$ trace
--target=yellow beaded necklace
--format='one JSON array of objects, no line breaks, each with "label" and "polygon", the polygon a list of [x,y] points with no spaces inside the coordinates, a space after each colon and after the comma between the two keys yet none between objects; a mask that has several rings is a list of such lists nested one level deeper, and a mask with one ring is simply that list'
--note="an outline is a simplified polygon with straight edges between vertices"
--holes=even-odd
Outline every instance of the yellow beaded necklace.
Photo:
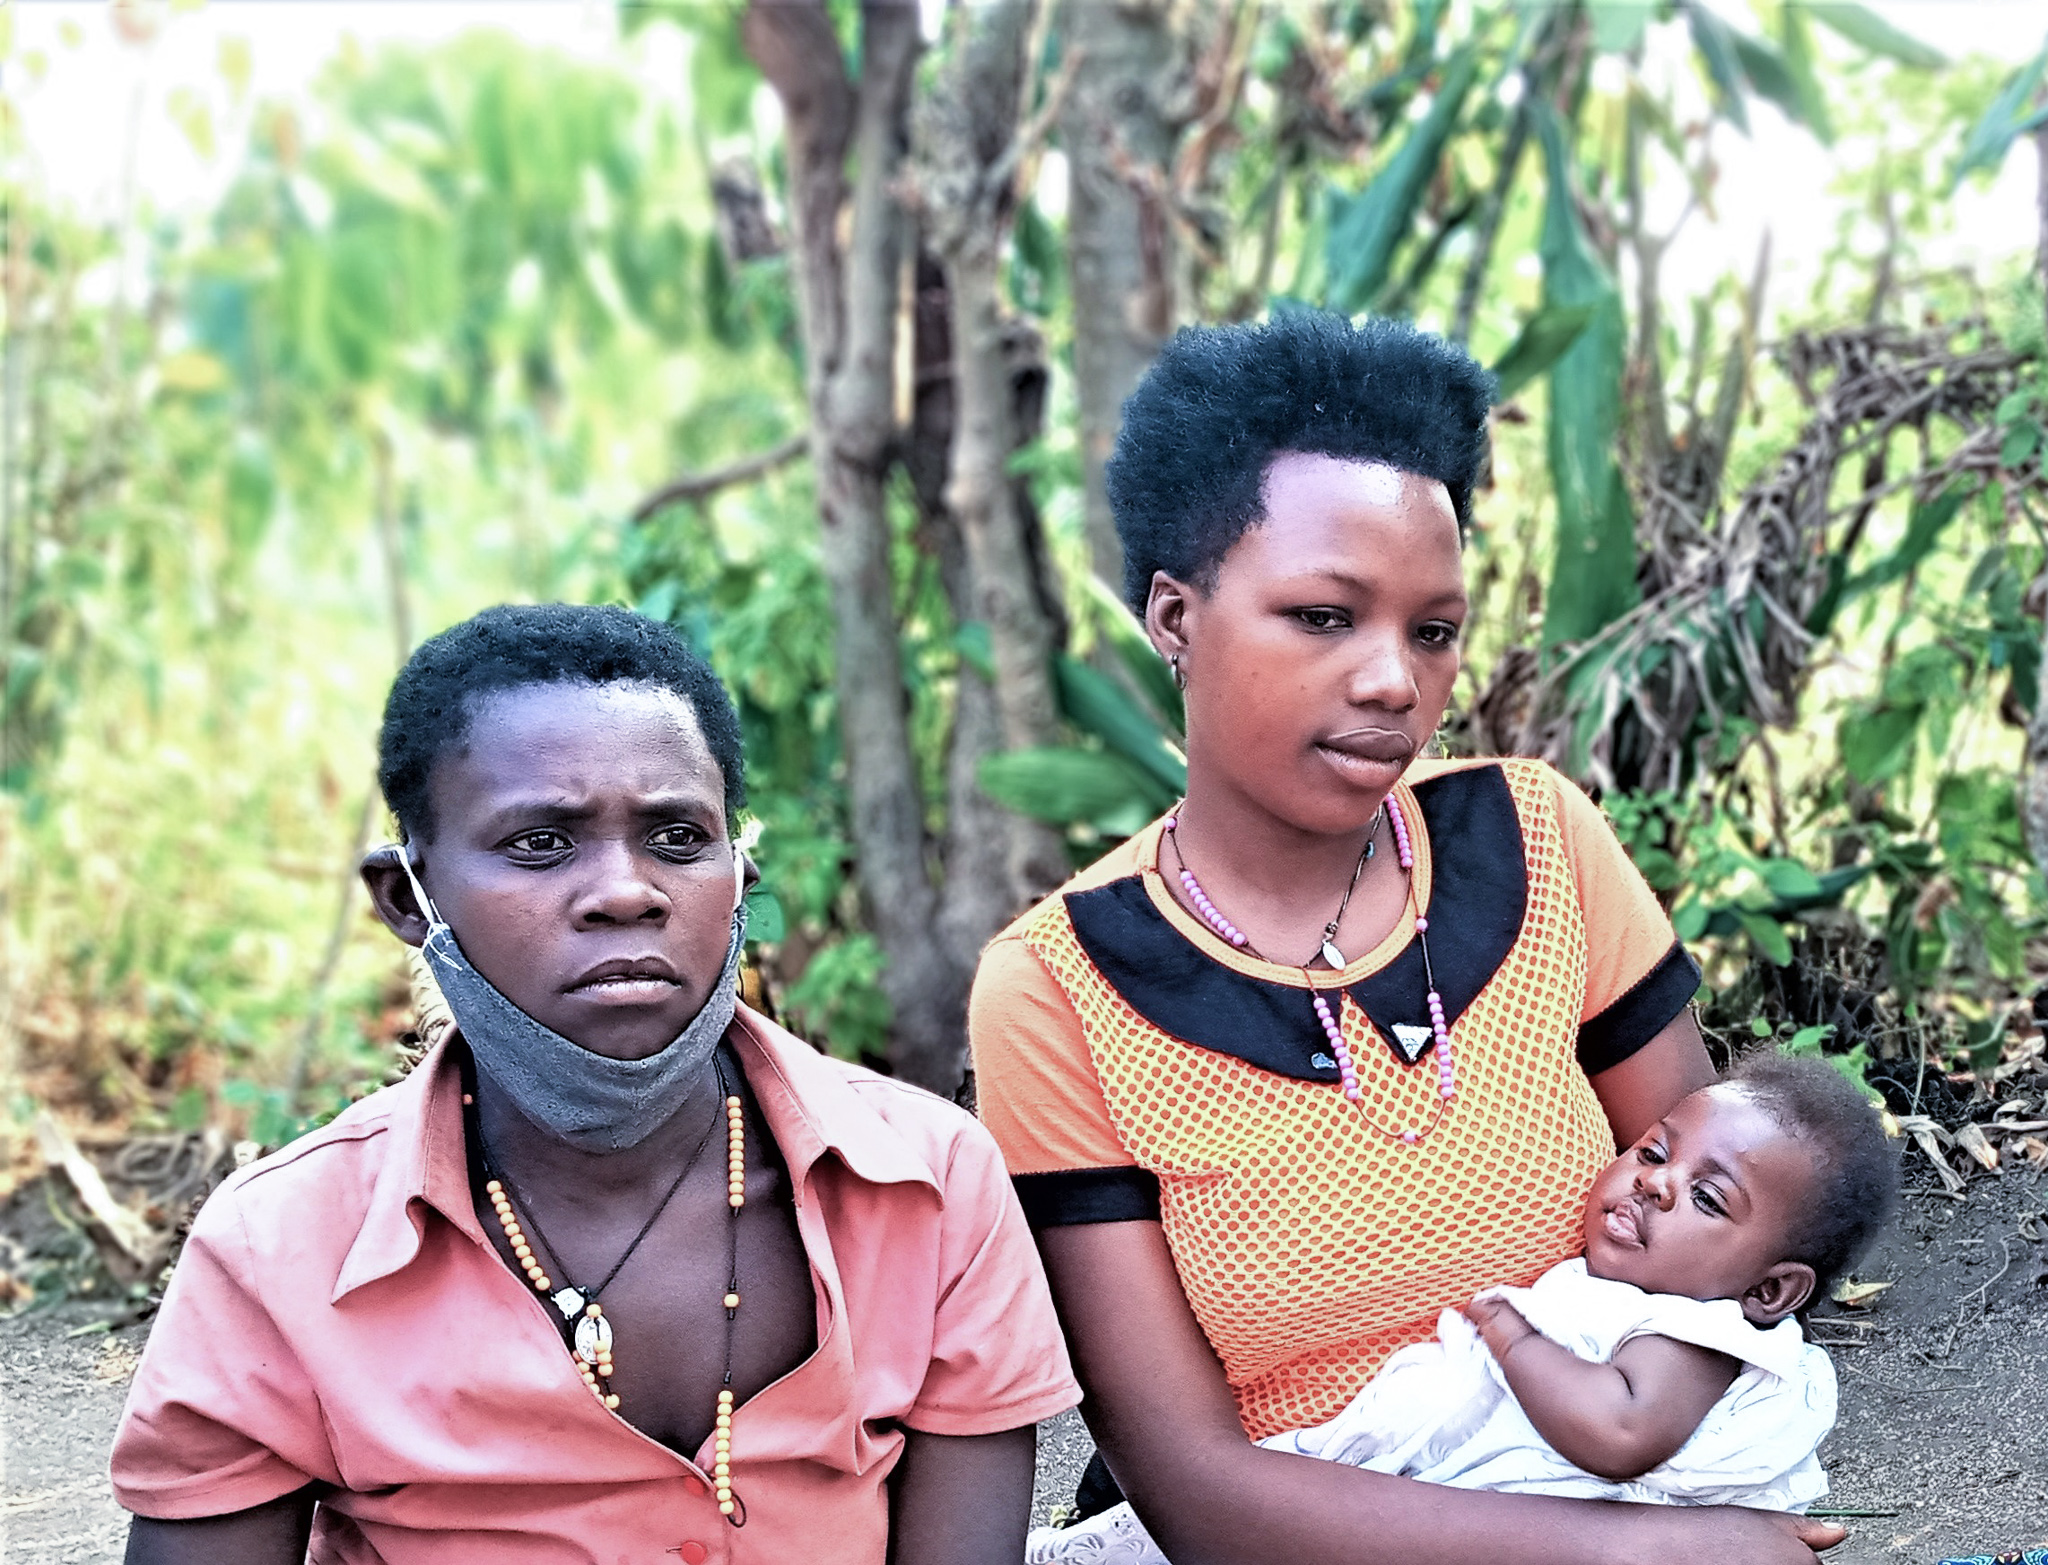
[{"label": "yellow beaded necklace", "polygon": [[[556,1305],[570,1334],[571,1355],[582,1381],[607,1410],[617,1410],[621,1398],[609,1388],[615,1369],[613,1354],[614,1333],[597,1297],[615,1278],[669,1204],[707,1146],[718,1121],[714,1118],[674,1181],[607,1274],[595,1287],[583,1290],[565,1278],[559,1290],[536,1252],[536,1243],[559,1260],[559,1253],[547,1244],[532,1216],[532,1204],[520,1198],[529,1215],[526,1226],[519,1221],[511,1198],[518,1193],[507,1175],[494,1169],[475,1114],[473,1093],[465,1093],[466,1118],[486,1176],[484,1189],[514,1257],[533,1288]],[[734,1394],[731,1388],[736,1320],[741,1301],[738,1272],[738,1221],[745,1202],[744,1100],[729,1089],[723,1060],[715,1054],[713,1060],[723,1100],[727,1130],[728,1279],[722,1300],[726,1321],[723,1374],[714,1427],[713,1491],[720,1513],[735,1526],[745,1525],[744,1503],[736,1498],[731,1481],[731,1440],[734,1417]]]}]

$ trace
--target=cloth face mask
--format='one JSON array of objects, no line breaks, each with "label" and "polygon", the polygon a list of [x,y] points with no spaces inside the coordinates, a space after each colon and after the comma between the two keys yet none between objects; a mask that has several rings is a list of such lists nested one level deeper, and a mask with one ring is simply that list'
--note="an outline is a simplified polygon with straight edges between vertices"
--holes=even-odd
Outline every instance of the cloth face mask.
[{"label": "cloth face mask", "polygon": [[747,919],[743,890],[743,860],[735,848],[735,898],[730,941],[721,973],[698,1015],[661,1051],[640,1060],[618,1060],[591,1052],[535,1020],[505,996],[471,964],[415,874],[406,845],[397,849],[430,930],[421,950],[482,1075],[530,1121],[558,1139],[587,1153],[613,1153],[638,1145],[681,1109],[735,1015],[737,975]]}]

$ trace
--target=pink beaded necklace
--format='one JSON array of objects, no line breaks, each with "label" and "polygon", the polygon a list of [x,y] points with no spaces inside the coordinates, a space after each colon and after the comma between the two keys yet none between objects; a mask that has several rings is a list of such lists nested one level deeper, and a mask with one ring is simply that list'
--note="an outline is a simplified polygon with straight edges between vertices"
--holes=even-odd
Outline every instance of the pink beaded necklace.
[{"label": "pink beaded necklace", "polygon": [[[1436,986],[1427,942],[1428,920],[1418,910],[1412,922],[1423,962],[1430,1019],[1428,1037],[1437,1055],[1439,1090],[1436,1111],[1427,1125],[1395,1131],[1366,1118],[1381,1133],[1410,1146],[1418,1144],[1438,1127],[1455,1095],[1455,1072],[1450,1038],[1441,996]],[[1208,897],[1187,862],[1177,836],[1178,808],[1165,818],[1164,827],[1180,865],[1178,879],[1199,916],[1209,928],[1232,947],[1266,959]],[[1341,1094],[1363,1113],[1363,1094],[1355,1064],[1338,1020],[1307,963],[1299,964],[1317,1017],[1338,1068]],[[1367,841],[1335,917],[1326,925],[1318,953],[1332,969],[1342,969],[1346,961],[1335,943],[1336,932],[1367,861],[1373,856],[1379,818],[1376,814]],[[1400,868],[1409,875],[1409,898],[1413,899],[1413,845],[1398,803],[1389,794],[1381,807],[1392,828]],[[1420,1042],[1409,1056],[1407,1037],[1398,1040],[1411,1064],[1421,1057]],[[1402,1025],[1395,1030],[1404,1034],[1412,1030]],[[1343,1004],[1340,984],[1338,1006]]]}]

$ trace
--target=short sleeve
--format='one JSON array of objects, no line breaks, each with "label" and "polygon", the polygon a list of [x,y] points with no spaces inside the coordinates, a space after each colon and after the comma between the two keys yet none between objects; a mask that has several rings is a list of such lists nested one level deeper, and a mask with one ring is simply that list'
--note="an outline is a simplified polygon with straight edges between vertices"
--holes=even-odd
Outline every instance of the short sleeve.
[{"label": "short sleeve", "polygon": [[1157,1178],[1137,1166],[1114,1127],[1078,1016],[1057,980],[1020,937],[1005,934],[984,950],[969,1003],[969,1037],[975,1071],[977,1113],[997,1141],[1032,1227],[1157,1218],[1159,1211]]},{"label": "short sleeve", "polygon": [[1029,1425],[1077,1405],[1081,1399],[1039,1256],[994,1142],[981,1127],[969,1123],[956,1141],[945,1177],[941,1255],[942,1277],[929,1367],[904,1424],[922,1433],[952,1436],[990,1434]]},{"label": "short sleeve", "polygon": [[169,1521],[221,1516],[275,1500],[316,1480],[339,1482],[312,1381],[254,1289],[249,1248],[231,1185],[216,1193],[203,1209],[177,1263],[130,1392],[111,1455],[111,1482],[118,1503],[140,1515]]},{"label": "short sleeve", "polygon": [[1576,883],[1586,932],[1587,980],[1578,1039],[1578,1059],[1590,1076],[1627,1060],[1683,1011],[1700,986],[1700,970],[1685,951],[1654,893],[1629,858],[1600,810],[1572,781],[1556,777],[1562,842]]}]

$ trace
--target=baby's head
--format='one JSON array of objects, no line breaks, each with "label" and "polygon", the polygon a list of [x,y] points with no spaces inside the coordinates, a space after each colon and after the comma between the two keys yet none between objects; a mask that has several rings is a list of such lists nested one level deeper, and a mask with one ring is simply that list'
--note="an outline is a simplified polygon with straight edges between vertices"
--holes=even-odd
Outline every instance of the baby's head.
[{"label": "baby's head", "polygon": [[1897,1191],[1897,1165],[1874,1109],[1842,1075],[1821,1061],[1759,1056],[1729,1077],[1684,1099],[1609,1166],[1596,1182],[1586,1204],[1584,1230],[1588,1272],[1655,1292],[1705,1299],[1735,1298],[1753,1324],[1771,1326],[1823,1294],[1860,1254],[1889,1216]]}]

